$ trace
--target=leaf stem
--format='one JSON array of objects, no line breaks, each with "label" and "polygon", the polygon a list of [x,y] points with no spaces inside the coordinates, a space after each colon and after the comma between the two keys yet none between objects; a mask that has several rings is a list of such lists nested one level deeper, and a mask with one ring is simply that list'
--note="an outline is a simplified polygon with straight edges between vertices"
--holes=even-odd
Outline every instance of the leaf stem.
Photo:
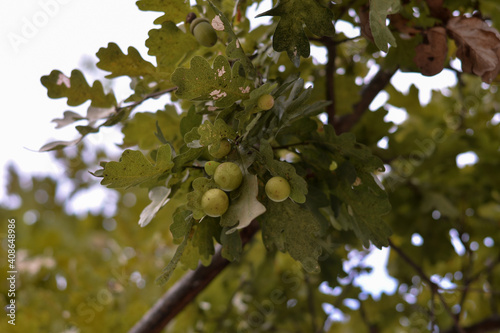
[{"label": "leaf stem", "polygon": [[117,107],[117,112],[119,112],[124,109],[130,108],[134,108],[138,106],[148,99],[159,97],[170,92],[174,91],[178,88],[177,87],[174,87],[166,89],[160,91],[154,92],[146,95],[140,100],[124,106]]}]

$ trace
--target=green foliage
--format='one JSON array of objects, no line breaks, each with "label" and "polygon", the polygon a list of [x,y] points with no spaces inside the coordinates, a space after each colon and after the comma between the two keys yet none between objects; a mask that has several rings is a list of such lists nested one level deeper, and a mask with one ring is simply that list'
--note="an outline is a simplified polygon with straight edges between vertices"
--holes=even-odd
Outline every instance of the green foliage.
[{"label": "green foliage", "polygon": [[116,104],[116,99],[112,93],[105,94],[101,81],[95,81],[91,88],[88,84],[80,70],[73,70],[70,77],[68,77],[58,70],[54,70],[48,76],[44,76],[41,78],[41,82],[47,89],[47,93],[50,98],[61,98],[66,97],[68,106],[77,106],[84,103],[88,100],[92,100],[92,106],[99,107],[110,107]]},{"label": "green foliage", "polygon": [[[41,151],[54,150],[74,184],[74,196],[89,187],[85,171],[103,167],[92,174],[119,198],[114,210],[84,217],[69,215],[57,201],[54,181],[33,179],[30,189],[10,170],[9,194],[23,198],[19,208],[8,211],[29,221],[31,214],[39,217],[35,225],[22,224],[22,249],[29,249],[28,261],[55,259],[56,267],[42,264],[37,272],[21,271],[23,281],[29,281],[20,301],[34,321],[24,321],[24,331],[63,331],[62,325],[92,331],[126,331],[152,305],[165,286],[169,289],[187,270],[209,265],[217,250],[232,263],[166,328],[166,332],[184,332],[202,329],[206,332],[345,332],[466,331],[494,317],[500,304],[500,262],[496,248],[500,240],[498,226],[500,197],[498,171],[499,124],[497,86],[500,62],[496,52],[500,44],[500,13],[492,1],[361,1],[279,0],[272,9],[257,16],[272,16],[275,22],[251,30],[246,10],[261,1],[205,1],[141,0],[136,3],[141,10],[162,12],[146,39],[148,54],[156,58],[156,63],[145,61],[133,46],[125,53],[113,42],[97,51],[98,65],[110,79],[127,76],[131,81],[129,96],[119,104],[98,80],[90,86],[80,71],[74,70],[69,78],[58,70],[41,78],[50,98],[66,98],[70,107],[90,101],[86,116],[70,110],[54,121],[59,128],[86,120],[75,128],[80,136],[75,140],[50,142]],[[465,72],[454,69],[459,84],[442,91],[433,91],[428,103],[421,103],[416,85],[403,93],[391,77],[395,69],[418,72],[421,61],[431,61],[435,57],[443,60],[442,68],[454,68],[450,60],[461,59]],[[206,191],[219,188],[209,164],[232,162],[242,170],[242,184],[226,193],[229,207],[221,217],[207,216],[201,202]],[[85,163],[81,143],[73,156],[58,148],[74,146],[103,127],[116,127],[124,134],[120,161],[101,152]],[[368,295],[359,281],[372,270],[363,260],[373,248],[391,247],[387,268],[397,287],[381,295]],[[188,13],[208,20],[217,33],[217,44],[202,48],[189,31]],[[84,312],[87,294],[100,292],[94,286],[108,286],[113,299],[90,319]],[[265,183],[278,175],[290,184],[290,196],[280,203],[266,197]],[[363,35],[349,38],[336,29],[338,22],[358,28]],[[474,152],[478,159],[470,166],[457,165],[457,156],[465,152]],[[325,65],[310,58],[311,44],[327,52]],[[389,100],[375,111],[368,107],[381,90],[387,94]],[[137,106],[166,95],[170,104],[160,101],[137,113]],[[68,293],[57,290],[57,274],[68,279]],[[115,266],[127,271],[120,282],[108,276]],[[397,124],[390,120],[395,106],[407,119]],[[246,244],[245,233],[257,223],[261,230]],[[437,43],[429,35],[434,27],[446,31]],[[142,289],[129,282],[140,273],[145,282]],[[116,224],[114,232],[105,223],[111,214]],[[275,103],[264,107],[258,103],[262,96]],[[46,312],[46,303],[59,304],[52,313]],[[418,59],[421,48],[432,56]],[[328,306],[339,316],[327,318]],[[51,199],[42,204],[42,189]]]},{"label": "green foliage", "polygon": [[290,0],[286,1],[279,1],[275,7],[270,10],[260,14],[258,16],[268,15],[281,17],[274,33],[273,42],[273,49],[278,52],[286,51],[288,56],[297,68],[300,63],[300,57],[308,58],[310,54],[310,47],[308,38],[304,29],[304,25],[314,34],[318,36],[333,36],[335,32],[332,22],[333,16],[332,12],[318,1],[314,0]]},{"label": "green foliage", "polygon": [[125,150],[122,155],[119,162],[112,161],[105,164],[103,172],[103,178],[100,184],[105,185],[111,188],[125,188],[133,186],[142,185],[148,182],[155,182],[162,176],[172,168],[174,164],[171,157],[171,148],[169,144],[161,146],[157,151],[154,165],[139,151],[129,150]]},{"label": "green foliage", "polygon": [[371,0],[370,3],[370,12],[369,19],[370,27],[373,37],[378,48],[387,53],[388,49],[387,43],[391,45],[395,47],[398,46],[394,37],[386,23],[387,16],[393,14],[398,13],[400,9],[400,0],[392,0],[388,1],[382,0]]},{"label": "green foliage", "polygon": [[262,228],[263,240],[266,246],[271,250],[275,248],[283,252],[287,251],[292,257],[300,262],[306,271],[319,273],[320,269],[318,259],[321,254],[322,250],[317,238],[321,237],[319,224],[309,210],[290,201],[285,201],[281,203],[273,203],[271,200],[268,204],[268,211],[262,216]]},{"label": "green foliage", "polygon": [[183,31],[176,26],[174,22],[170,21],[165,21],[160,29],[154,29],[149,32],[149,37],[146,41],[146,45],[149,49],[148,54],[156,57],[158,65],[158,69],[164,72],[172,73],[178,65],[184,61],[189,55],[197,49],[198,44],[192,35]]},{"label": "green foliage", "polygon": [[106,76],[108,78],[113,78],[121,76],[138,77],[153,74],[155,71],[155,66],[142,58],[139,52],[133,47],[129,47],[127,56],[121,51],[117,44],[113,43],[109,43],[107,48],[101,48],[96,54],[100,61],[96,64],[98,68],[112,73]]},{"label": "green foliage", "polygon": [[228,107],[238,100],[247,98],[253,84],[244,75],[241,71],[242,68],[239,62],[231,67],[227,58],[223,56],[218,56],[214,61],[212,68],[207,60],[199,56],[191,58],[190,69],[178,68],[172,75],[172,82],[177,85],[176,95],[180,98],[189,100],[206,101],[214,101],[216,107]]},{"label": "green foliage", "polygon": [[140,0],[136,2],[139,9],[143,11],[151,11],[164,12],[164,15],[158,18],[153,22],[156,24],[161,24],[164,22],[169,21],[176,22],[174,23],[180,22],[186,18],[186,14],[190,9],[189,3],[172,0]]}]

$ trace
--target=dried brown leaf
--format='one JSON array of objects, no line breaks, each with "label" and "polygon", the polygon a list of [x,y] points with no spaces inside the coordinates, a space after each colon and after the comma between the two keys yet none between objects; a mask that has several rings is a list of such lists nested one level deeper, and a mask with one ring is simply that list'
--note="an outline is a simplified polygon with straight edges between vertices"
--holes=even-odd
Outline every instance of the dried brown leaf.
[{"label": "dried brown leaf", "polygon": [[360,27],[362,36],[363,36],[367,39],[372,42],[374,42],[374,38],[370,27],[369,18],[369,7],[368,5],[364,5],[360,7],[359,15],[360,21]]},{"label": "dried brown leaf", "polygon": [[415,50],[416,54],[414,58],[414,62],[421,71],[422,74],[428,76],[432,76],[439,73],[443,70],[448,51],[447,44],[446,30],[442,27],[434,27],[429,29],[425,33],[425,39],[423,43],[417,46]]},{"label": "dried brown leaf", "polygon": [[491,83],[500,71],[500,33],[478,17],[453,17],[448,22],[446,27],[450,35],[455,41],[457,48],[456,56],[462,61],[462,70],[468,73],[472,73],[481,77],[484,83]]}]

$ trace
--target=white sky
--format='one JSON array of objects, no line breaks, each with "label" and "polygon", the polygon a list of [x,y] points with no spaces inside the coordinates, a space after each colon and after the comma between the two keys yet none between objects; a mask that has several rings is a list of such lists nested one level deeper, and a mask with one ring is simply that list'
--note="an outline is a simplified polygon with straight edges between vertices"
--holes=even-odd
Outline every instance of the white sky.
[{"label": "white sky", "polygon": [[[94,57],[97,50],[112,41],[116,42],[125,53],[128,46],[134,46],[146,57],[145,39],[149,30],[154,27],[152,22],[160,13],[142,12],[137,9],[134,1],[109,0],[105,1],[90,0],[84,1],[60,0],[37,0],[14,1],[3,1],[0,13],[0,25],[3,32],[0,42],[0,62],[2,77],[0,83],[3,111],[3,120],[0,124],[0,138],[2,145],[0,156],[0,201],[4,198],[6,181],[5,165],[11,160],[23,172],[42,174],[59,174],[63,172],[53,162],[49,154],[35,152],[45,143],[55,140],[70,140],[78,137],[73,125],[66,129],[56,130],[52,119],[61,117],[64,111],[71,109],[85,115],[87,104],[82,108],[70,108],[66,106],[66,99],[53,100],[47,97],[46,90],[40,83],[40,77],[49,74],[53,69],[57,69],[69,75],[72,69],[81,68],[83,56]],[[97,135],[90,139],[97,144],[105,142],[106,135]]]}]

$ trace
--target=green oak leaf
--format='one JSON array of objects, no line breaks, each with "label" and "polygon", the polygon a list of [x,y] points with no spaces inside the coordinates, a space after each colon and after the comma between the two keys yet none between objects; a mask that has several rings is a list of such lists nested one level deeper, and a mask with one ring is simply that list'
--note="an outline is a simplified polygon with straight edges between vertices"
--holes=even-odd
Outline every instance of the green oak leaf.
[{"label": "green oak leaf", "polygon": [[384,166],[383,161],[379,158],[373,155],[372,150],[368,147],[356,141],[356,138],[354,134],[349,132],[337,136],[333,127],[329,125],[324,126],[325,139],[319,143],[328,149],[332,153],[334,154],[334,160],[346,158],[357,168],[369,172],[376,170],[384,171]]},{"label": "green oak leaf", "polygon": [[196,111],[193,105],[188,111],[186,115],[181,119],[180,124],[180,130],[182,137],[184,137],[186,133],[187,133],[193,129],[201,124],[203,119],[203,115],[196,112]]},{"label": "green oak leaf", "polygon": [[262,235],[265,246],[270,250],[276,248],[282,252],[288,252],[295,259],[301,263],[306,271],[316,273],[320,271],[318,259],[322,252],[321,246],[318,240],[321,228],[319,223],[309,209],[289,200],[280,203],[276,203],[271,201],[267,204],[267,212],[261,216]]},{"label": "green oak leaf", "polygon": [[127,55],[123,53],[117,44],[113,43],[109,43],[107,48],[101,48],[96,54],[100,61],[95,65],[99,68],[112,73],[106,76],[106,78],[113,78],[121,76],[138,77],[144,76],[149,74],[153,74],[156,70],[155,66],[142,58],[139,52],[133,47],[129,47]]},{"label": "green oak leaf", "polygon": [[172,170],[174,172],[178,172],[182,171],[185,167],[185,165],[191,162],[197,158],[199,157],[203,150],[203,148],[189,148],[176,156],[173,158],[174,166]]},{"label": "green oak leaf", "polygon": [[240,75],[241,64],[237,61],[232,68],[227,58],[221,55],[216,57],[212,68],[207,60],[200,56],[196,56],[191,59],[190,68],[177,68],[171,77],[171,81],[178,87],[176,94],[179,98],[183,99],[201,101],[214,101],[216,107],[227,107],[239,100],[243,100],[247,99],[253,86],[253,82]]},{"label": "green oak leaf", "polygon": [[357,237],[361,240],[363,245],[367,248],[370,246],[370,242],[378,248],[388,245],[388,238],[392,233],[390,227],[383,221],[382,216],[390,212],[391,208],[387,193],[381,188],[375,180],[374,175],[364,172],[358,172],[357,176],[360,180],[359,184],[353,184],[352,178],[348,177],[342,177],[339,182],[338,186],[333,189],[333,194],[343,202],[337,221],[343,228],[353,230]]},{"label": "green oak leaf", "polygon": [[236,137],[236,133],[233,128],[225,123],[222,119],[218,118],[213,125],[210,121],[206,121],[198,127],[198,132],[200,136],[199,142],[203,146],[207,146],[211,144],[219,143],[223,139],[229,139],[234,140]]},{"label": "green oak leaf", "polygon": [[185,32],[180,29],[172,21],[162,22],[162,25],[160,29],[153,29],[148,32],[149,37],[146,41],[146,45],[148,48],[148,54],[156,57],[158,68],[163,72],[172,73],[184,60],[188,58],[190,54],[198,49],[199,45],[193,35]]},{"label": "green oak leaf", "polygon": [[239,261],[243,250],[241,238],[239,232],[228,233],[229,227],[223,227],[221,234],[220,239],[222,247],[221,252],[222,257],[223,257],[230,261]]},{"label": "green oak leaf", "polygon": [[329,8],[325,7],[318,0],[279,0],[276,6],[269,10],[256,16],[280,16],[280,20],[274,33],[273,40],[273,47],[277,52],[286,51],[291,60],[297,68],[300,63],[300,56],[307,58],[310,54],[310,47],[308,38],[304,29],[304,25],[314,34],[318,36],[332,36],[336,33],[332,22],[333,18],[333,14]]},{"label": "green oak leaf", "polygon": [[[155,280],[158,285],[164,285],[170,278],[177,265],[183,256],[189,241],[189,232],[187,232],[182,242],[177,248],[175,253],[173,257],[167,266],[163,270],[162,274]],[[192,225],[193,221],[191,218],[187,227],[188,230],[191,230]]]},{"label": "green oak leaf", "polygon": [[73,70],[70,77],[68,77],[58,70],[53,70],[49,75],[40,77],[42,85],[46,87],[48,96],[54,99],[66,97],[68,106],[78,106],[91,99],[91,106],[106,108],[116,105],[116,100],[114,95],[112,92],[105,94],[101,81],[95,81],[91,88],[80,70]]},{"label": "green oak leaf", "polygon": [[173,221],[170,226],[170,230],[174,239],[179,239],[184,237],[188,234],[191,229],[192,214],[191,211],[187,210],[186,206],[181,206],[176,209],[173,215]]},{"label": "green oak leaf", "polygon": [[180,118],[174,106],[172,105],[166,105],[164,110],[159,110],[155,113],[149,112],[143,112],[135,113],[132,119],[128,120],[122,129],[123,136],[123,146],[128,147],[136,145],[143,150],[149,150],[157,147],[160,142],[155,134],[156,124],[159,126],[164,137],[169,142],[174,143],[182,143],[183,141],[179,131]]},{"label": "green oak leaf", "polygon": [[296,171],[293,165],[287,162],[281,161],[274,159],[274,154],[271,145],[265,140],[261,140],[260,151],[265,161],[265,166],[271,174],[273,176],[280,176],[288,180],[290,184],[291,188],[290,198],[294,201],[298,203],[303,203],[306,201],[307,189],[307,183],[301,176],[297,175]]},{"label": "green oak leaf", "polygon": [[147,182],[153,182],[157,180],[159,176],[170,170],[175,165],[172,161],[172,154],[170,145],[163,145],[157,151],[155,164],[153,164],[139,151],[129,150],[125,150],[120,158],[119,162],[113,161],[106,163],[103,173],[102,185],[106,185],[111,188],[126,188],[143,184]]},{"label": "green oak leaf", "polygon": [[221,227],[219,224],[219,219],[207,216],[197,225],[193,237],[193,245],[197,248],[202,259],[208,260],[215,253],[214,244],[214,238],[218,238],[221,232]]},{"label": "green oak leaf", "polygon": [[257,199],[259,189],[258,184],[257,176],[248,173],[243,177],[243,181],[240,187],[240,195],[232,202],[227,211],[221,218],[221,226],[234,227],[226,232],[231,233],[248,226],[256,218],[261,215],[266,211],[266,207],[261,203]]},{"label": "green oak leaf", "polygon": [[395,47],[397,46],[396,40],[390,30],[386,25],[386,20],[388,15],[398,13],[400,9],[400,0],[370,0],[369,20],[370,28],[376,45],[379,49],[385,52],[389,52],[387,43]]},{"label": "green oak leaf", "polygon": [[178,23],[185,20],[187,13],[189,13],[191,9],[189,3],[190,2],[175,0],[140,0],[135,3],[141,11],[149,11],[164,12],[165,14],[158,18],[153,22],[156,24],[161,24],[166,21],[172,21]]}]

